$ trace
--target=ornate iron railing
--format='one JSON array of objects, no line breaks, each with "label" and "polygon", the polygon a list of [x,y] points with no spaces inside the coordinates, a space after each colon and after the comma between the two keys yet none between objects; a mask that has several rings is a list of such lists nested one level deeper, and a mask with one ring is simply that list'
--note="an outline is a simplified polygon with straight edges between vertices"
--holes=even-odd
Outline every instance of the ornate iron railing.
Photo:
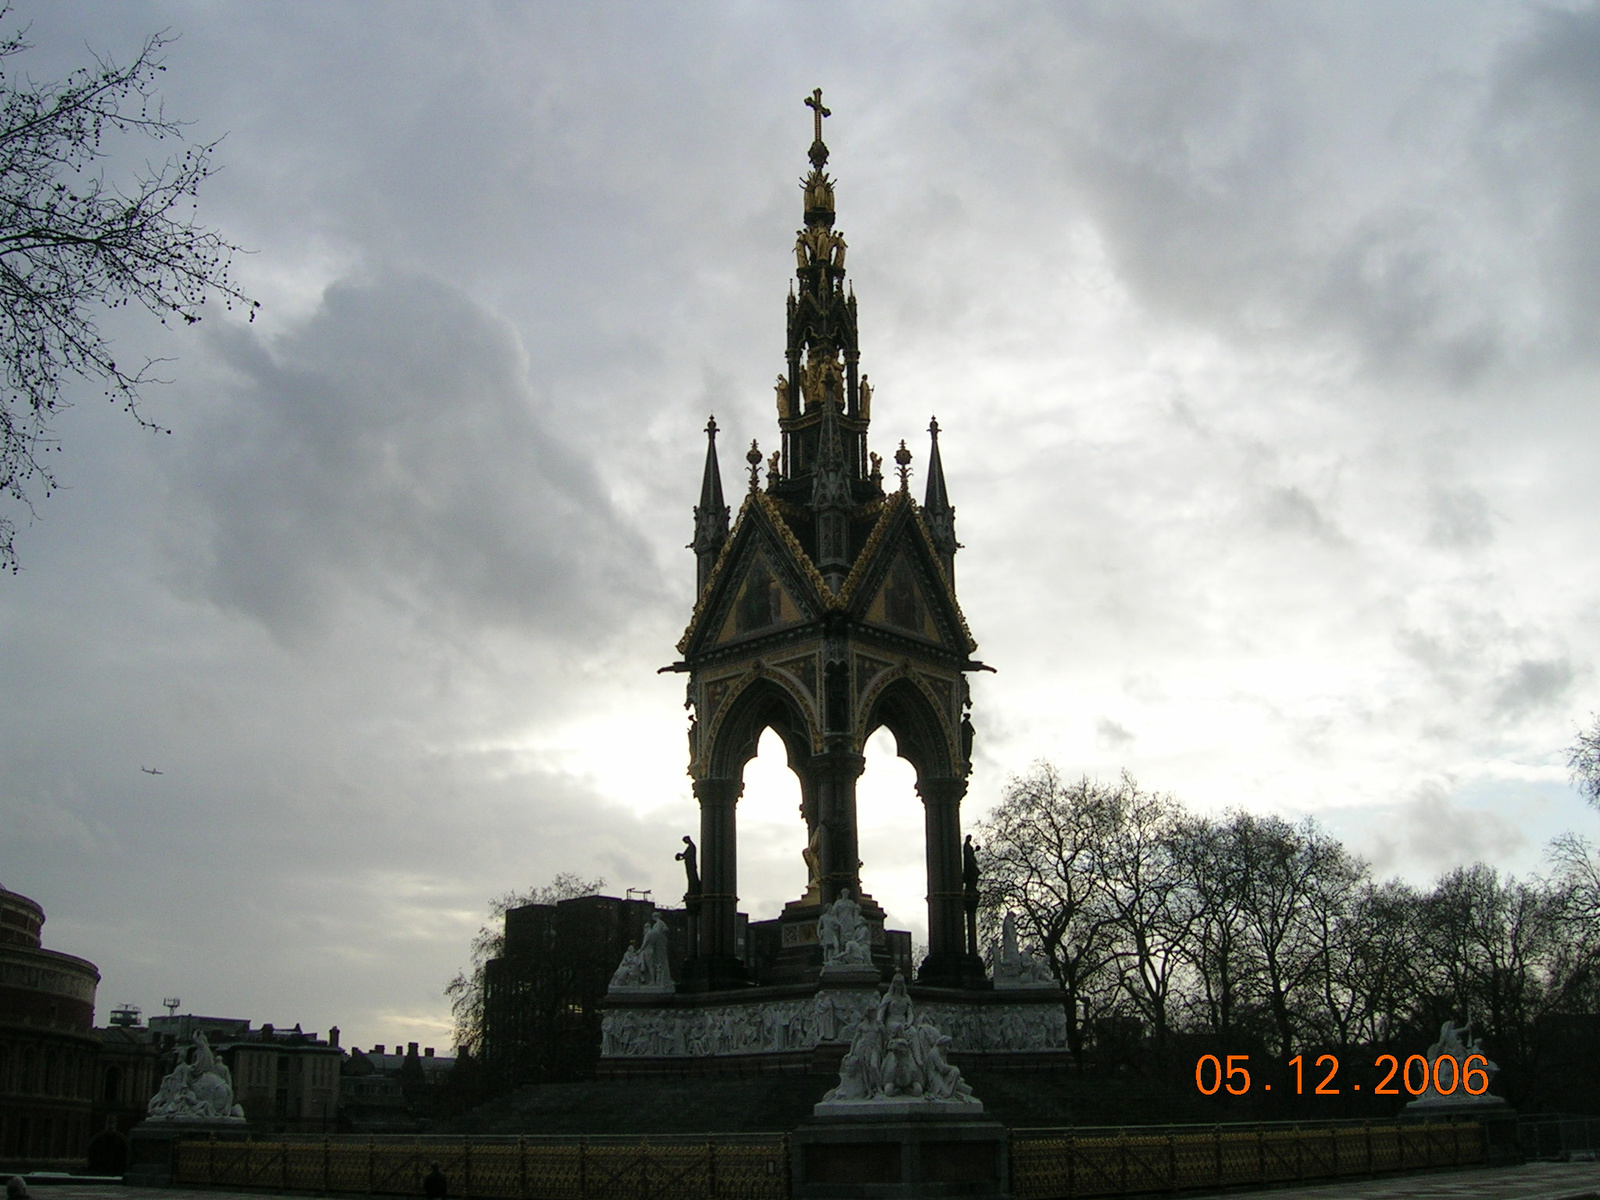
[{"label": "ornate iron railing", "polygon": [[[447,1178],[451,1196],[465,1200],[788,1200],[791,1191],[788,1138],[777,1134],[704,1137],[284,1137],[264,1140],[188,1139],[176,1145],[175,1183],[335,1194],[422,1195],[424,1177],[436,1162]],[[1015,1200],[1058,1200],[1286,1183],[1483,1164],[1488,1161],[1487,1129],[1482,1123],[1323,1122],[1109,1129],[1016,1129],[1012,1133],[1010,1191]]]},{"label": "ornate iron railing", "polygon": [[373,1137],[281,1138],[270,1140],[185,1139],[176,1146],[174,1181],[183,1184],[332,1193],[421,1196],[424,1178],[435,1161],[446,1176],[451,1197],[502,1200],[788,1200],[789,1183],[787,1139],[781,1135],[736,1136],[697,1138]]},{"label": "ornate iron railing", "polygon": [[1425,1124],[1329,1122],[1314,1124],[1184,1126],[1161,1129],[1018,1129],[1013,1132],[1011,1151],[1011,1191],[1015,1200],[1067,1200],[1071,1198],[1138,1194],[1332,1179],[1429,1168],[1467,1166],[1487,1162],[1485,1131],[1479,1123]]}]

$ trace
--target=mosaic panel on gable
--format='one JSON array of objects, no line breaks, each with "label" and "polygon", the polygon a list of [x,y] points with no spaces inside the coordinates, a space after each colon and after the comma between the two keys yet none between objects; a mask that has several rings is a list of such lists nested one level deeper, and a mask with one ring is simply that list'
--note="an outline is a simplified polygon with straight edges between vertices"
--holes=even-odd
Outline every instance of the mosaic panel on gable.
[{"label": "mosaic panel on gable", "polygon": [[864,617],[868,622],[915,635],[937,642],[941,638],[922,584],[908,555],[902,550],[895,557]]},{"label": "mosaic panel on gable", "polygon": [[751,555],[717,639],[718,644],[757,634],[776,627],[798,623],[805,619],[793,598],[774,573],[765,555],[759,551]]}]

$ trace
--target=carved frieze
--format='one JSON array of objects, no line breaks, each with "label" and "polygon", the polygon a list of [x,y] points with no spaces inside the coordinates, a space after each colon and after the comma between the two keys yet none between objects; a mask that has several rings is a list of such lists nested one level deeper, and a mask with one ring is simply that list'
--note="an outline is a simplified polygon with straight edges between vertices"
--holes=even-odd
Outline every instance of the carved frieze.
[{"label": "carved frieze", "polygon": [[[668,1008],[621,1008],[608,1011],[602,1019],[602,1058],[647,1057],[700,1057],[734,1054],[758,1054],[810,1049],[822,1042],[850,1041],[867,1007],[876,1008],[881,998],[877,988],[824,988],[811,998],[763,1001],[688,1009]],[[928,1013],[951,1040],[951,1051],[1055,1051],[1067,1048],[1065,1013],[1054,999],[1040,1003],[1007,1005],[931,1001],[919,1003],[918,1011]]]}]

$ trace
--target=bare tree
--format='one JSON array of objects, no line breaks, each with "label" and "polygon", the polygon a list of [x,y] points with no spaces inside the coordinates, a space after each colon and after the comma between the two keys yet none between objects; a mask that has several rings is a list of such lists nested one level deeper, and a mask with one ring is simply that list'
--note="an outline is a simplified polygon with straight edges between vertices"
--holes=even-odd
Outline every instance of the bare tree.
[{"label": "bare tree", "polygon": [[1049,962],[1066,995],[1065,1006],[1069,1050],[1081,1063],[1088,1029],[1115,995],[1115,974],[1109,969],[1114,958],[1115,914],[1108,905],[1102,872],[1108,841],[1116,825],[1117,791],[1086,779],[1066,786],[1051,765],[1039,762],[1027,776],[1013,778],[989,820],[981,827],[984,919],[990,933],[1008,911],[1017,913],[1019,925]]},{"label": "bare tree", "polygon": [[1186,965],[1184,954],[1202,914],[1198,897],[1186,884],[1179,847],[1184,827],[1182,810],[1173,796],[1143,792],[1125,772],[1118,787],[1108,790],[1109,830],[1102,860],[1106,899],[1115,919],[1118,982],[1131,1007],[1152,1032],[1157,1058],[1164,1061],[1174,994]]},{"label": "bare tree", "polygon": [[1422,984],[1419,941],[1420,897],[1412,887],[1395,879],[1379,885],[1364,879],[1338,909],[1318,917],[1322,947],[1316,974],[1317,1009],[1312,1018],[1328,1038],[1342,1046],[1358,1044],[1385,1044],[1414,1026]]},{"label": "bare tree", "polygon": [[1255,1007],[1260,975],[1259,957],[1248,935],[1245,908],[1247,878],[1234,829],[1206,817],[1185,817],[1175,847],[1184,888],[1194,897],[1198,915],[1186,955],[1196,971],[1198,994],[1191,998],[1191,1007],[1201,1014],[1198,1024],[1225,1039],[1237,1033]]},{"label": "bare tree", "polygon": [[1425,949],[1434,989],[1459,1013],[1475,1021],[1499,1051],[1519,1061],[1526,1057],[1533,1023],[1548,1006],[1559,907],[1551,893],[1536,883],[1501,876],[1494,868],[1481,863],[1471,867],[1458,868],[1441,877],[1424,903]]},{"label": "bare tree", "polygon": [[1568,763],[1573,783],[1591,804],[1600,807],[1600,716],[1596,716],[1590,729],[1579,732],[1577,739],[1569,751]]},{"label": "bare tree", "polygon": [[1234,814],[1229,829],[1244,874],[1241,913],[1260,966],[1260,982],[1282,1055],[1290,1055],[1306,1005],[1315,1003],[1312,986],[1323,960],[1325,940],[1335,917],[1329,912],[1350,896],[1363,873],[1363,865],[1347,853],[1341,843],[1308,819],[1297,827],[1275,816],[1264,817],[1242,812]]},{"label": "bare tree", "polygon": [[[158,141],[184,142],[182,122],[167,116],[154,88],[171,35],[156,34],[125,67],[103,57],[58,83],[36,83],[18,73],[11,61],[31,47],[20,32],[0,42],[0,380],[0,491],[32,512],[34,496],[50,494],[57,482],[42,457],[58,447],[52,431],[53,418],[65,405],[60,392],[65,377],[94,379],[145,428],[158,428],[139,412],[140,389],[155,380],[156,361],[131,366],[115,358],[96,321],[104,308],[140,305],[163,322],[197,323],[208,298],[256,309],[231,278],[231,261],[238,248],[195,220],[194,203],[199,187],[214,171],[211,158],[216,142],[188,146],[159,165],[145,167],[118,184],[104,175],[112,134],[139,134]],[[0,568],[17,569],[14,522],[0,515]]]}]

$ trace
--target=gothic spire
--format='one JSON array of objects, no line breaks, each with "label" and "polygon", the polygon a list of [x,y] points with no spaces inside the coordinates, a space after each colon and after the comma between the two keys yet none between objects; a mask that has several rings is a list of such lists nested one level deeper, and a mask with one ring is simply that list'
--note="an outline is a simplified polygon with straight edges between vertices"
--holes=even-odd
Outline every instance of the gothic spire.
[{"label": "gothic spire", "polygon": [[708,438],[700,501],[694,508],[694,539],[691,545],[697,556],[697,592],[703,592],[717,556],[728,537],[730,510],[724,501],[715,441],[718,428],[712,415],[705,430]]},{"label": "gothic spire", "polygon": [[841,587],[850,567],[849,538],[849,512],[852,507],[849,476],[837,417],[835,396],[828,394],[823,396],[818,456],[814,476],[811,504],[814,513],[818,568],[827,584],[836,591]]},{"label": "gothic spire", "polygon": [[[820,489],[852,509],[882,491],[867,475],[867,428],[870,417],[870,393],[859,376],[856,300],[846,283],[846,242],[835,226],[834,182],[825,169],[829,156],[822,126],[829,113],[818,88],[803,101],[813,114],[813,139],[809,152],[810,169],[801,179],[803,223],[795,240],[796,270],[787,301],[786,370],[777,382],[777,403],[782,440],[779,477],[771,489],[781,500],[813,508]],[[820,476],[825,460],[839,475],[824,486]]]},{"label": "gothic spire", "polygon": [[959,546],[954,533],[954,508],[949,502],[938,439],[940,430],[935,416],[930,422],[931,449],[923,509],[936,550],[949,576],[954,580],[953,559]]}]

